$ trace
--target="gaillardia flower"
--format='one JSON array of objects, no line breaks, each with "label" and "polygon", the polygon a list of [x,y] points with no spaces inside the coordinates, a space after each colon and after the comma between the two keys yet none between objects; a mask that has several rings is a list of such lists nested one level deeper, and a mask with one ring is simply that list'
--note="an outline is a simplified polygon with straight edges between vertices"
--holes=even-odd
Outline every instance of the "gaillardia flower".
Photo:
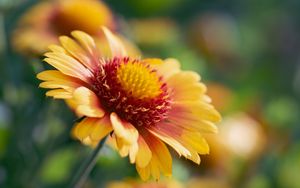
[{"label": "gaillardia flower", "polygon": [[157,180],[160,176],[161,171],[165,176],[172,176],[172,159],[166,144],[173,148],[178,154],[199,164],[200,160],[199,154],[209,154],[209,147],[201,133],[216,133],[217,129],[214,123],[220,121],[220,115],[209,102],[210,98],[206,94],[206,86],[200,82],[200,77],[197,73],[189,71],[182,71],[178,62],[174,59],[163,60],[159,59],[142,59],[138,57],[130,57],[127,53],[119,39],[107,29],[102,28],[111,47],[111,56],[105,57],[97,52],[97,47],[92,37],[81,31],[75,31],[71,33],[74,39],[64,36],[60,37],[61,46],[57,45],[50,46],[51,52],[46,53],[45,61],[58,70],[48,70],[40,73],[36,76],[43,81],[39,87],[52,89],[45,95],[60,99],[65,99],[72,107],[78,115],[83,117],[82,121],[76,124],[73,130],[73,136],[85,144],[93,146],[97,145],[105,136],[109,136],[122,157],[129,156],[130,162],[136,164],[136,168],[141,177],[145,180],[152,176]]}]

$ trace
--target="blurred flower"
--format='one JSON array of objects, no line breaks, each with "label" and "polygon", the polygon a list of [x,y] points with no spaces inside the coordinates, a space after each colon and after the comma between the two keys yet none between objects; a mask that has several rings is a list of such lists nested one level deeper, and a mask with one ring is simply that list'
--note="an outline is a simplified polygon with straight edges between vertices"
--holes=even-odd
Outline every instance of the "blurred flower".
[{"label": "blurred flower", "polygon": [[224,119],[220,128],[220,133],[219,137],[222,139],[226,146],[228,148],[236,155],[246,159],[251,159],[255,157],[262,152],[265,146],[266,142],[266,137],[261,125],[256,121],[250,117],[246,114],[242,113],[237,113]]},{"label": "blurred flower", "polygon": [[209,156],[202,157],[203,167],[212,174],[225,176],[227,177],[231,175],[232,171],[234,171],[236,166],[235,161],[237,159],[241,159],[240,162],[250,162],[256,160],[262,153],[266,147],[267,142],[267,138],[263,128],[261,124],[251,117],[243,112],[238,112],[225,117],[220,126],[219,130],[219,134],[205,134],[204,136],[211,148]]},{"label": "blurred flower", "polygon": [[57,39],[59,35],[67,34],[76,29],[84,31],[90,34],[101,38],[102,34],[101,30],[101,26],[105,26],[111,29],[115,28],[112,12],[110,10],[103,2],[96,0],[55,0],[53,1],[44,1],[40,2],[25,13],[19,22],[18,26],[13,35],[12,40],[15,49],[20,52],[27,55],[42,55],[42,53],[46,52],[48,45],[58,43]]},{"label": "blurred flower", "polygon": [[[143,46],[149,47],[150,46],[155,47],[167,44],[173,43],[179,36],[178,31],[179,33],[179,30],[175,22],[170,19],[162,18],[150,18],[152,19],[147,19],[131,20],[130,25],[133,35],[134,38],[137,43]],[[148,34],[151,33],[151,35]]]},{"label": "blurred flower", "polygon": [[213,62],[217,63],[222,68],[226,68],[239,58],[240,45],[239,44],[239,32],[235,20],[231,17],[225,14],[215,13],[207,13],[196,18],[194,22],[190,25],[189,39],[192,44],[205,56]]},{"label": "blurred flower", "polygon": [[82,116],[83,120],[77,124],[73,130],[73,135],[85,144],[94,146],[107,135],[111,134],[111,139],[121,156],[129,156],[130,162],[136,164],[137,171],[144,180],[148,179],[151,174],[155,179],[159,179],[161,171],[165,176],[172,176],[172,158],[164,142],[174,148],[178,153],[198,164],[200,163],[200,154],[209,154],[209,147],[201,133],[214,133],[218,131],[214,123],[220,121],[220,115],[209,102],[209,98],[206,94],[206,86],[200,82],[200,77],[197,73],[190,71],[181,71],[179,62],[171,58],[164,61],[160,59],[141,59],[137,57],[130,57],[117,36],[113,35],[108,29],[103,28],[111,48],[111,57],[100,56],[97,52],[96,45],[92,37],[82,31],[75,31],[71,33],[75,40],[65,36],[60,38],[61,46],[56,45],[50,46],[51,52],[45,53],[45,61],[57,69],[41,72],[37,77],[45,82],[40,83],[40,87],[54,89],[47,92],[47,96],[70,101],[77,114]]},{"label": "blurred flower", "polygon": [[148,182],[146,183],[133,180],[129,180],[129,181],[116,182],[112,182],[107,185],[106,188],[183,188],[183,186],[178,182],[174,180],[168,180],[170,181],[165,180],[158,182]]}]

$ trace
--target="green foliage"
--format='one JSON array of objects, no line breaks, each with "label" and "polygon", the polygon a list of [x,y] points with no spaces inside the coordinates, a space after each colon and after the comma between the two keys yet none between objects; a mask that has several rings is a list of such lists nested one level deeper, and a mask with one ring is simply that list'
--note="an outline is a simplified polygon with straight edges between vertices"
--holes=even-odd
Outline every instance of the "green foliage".
[{"label": "green foliage", "polygon": [[47,156],[47,159],[41,170],[41,174],[40,175],[43,182],[52,184],[61,183],[67,180],[71,174],[72,170],[74,169],[74,165],[78,159],[78,157],[73,153],[77,152],[74,149],[70,148],[62,148],[62,149],[54,153],[49,156]]}]

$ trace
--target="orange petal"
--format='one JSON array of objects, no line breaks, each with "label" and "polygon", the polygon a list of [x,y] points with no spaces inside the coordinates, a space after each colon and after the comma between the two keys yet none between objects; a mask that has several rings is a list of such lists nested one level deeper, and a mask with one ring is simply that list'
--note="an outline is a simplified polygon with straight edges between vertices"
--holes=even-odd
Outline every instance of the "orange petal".
[{"label": "orange petal", "polygon": [[102,107],[96,94],[87,88],[85,87],[78,87],[73,93],[73,98],[77,105],[76,110],[77,113],[83,115],[90,117],[103,117],[105,113],[105,112]]},{"label": "orange petal", "polygon": [[109,45],[111,49],[112,57],[116,57],[121,58],[127,56],[127,52],[126,52],[125,48],[119,38],[110,32],[106,27],[102,27],[104,33],[108,41]]}]

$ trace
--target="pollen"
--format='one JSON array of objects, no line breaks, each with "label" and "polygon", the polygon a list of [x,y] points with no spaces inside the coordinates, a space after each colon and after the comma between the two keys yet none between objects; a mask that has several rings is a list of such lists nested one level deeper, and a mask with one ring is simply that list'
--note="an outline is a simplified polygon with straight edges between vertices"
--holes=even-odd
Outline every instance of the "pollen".
[{"label": "pollen", "polygon": [[157,97],[162,92],[161,89],[161,84],[159,78],[156,73],[156,72],[150,69],[146,66],[140,63],[134,62],[136,61],[132,61],[125,64],[121,64],[117,71],[117,78],[121,86],[127,94],[128,95],[130,95],[135,98],[140,99],[149,99]]}]

